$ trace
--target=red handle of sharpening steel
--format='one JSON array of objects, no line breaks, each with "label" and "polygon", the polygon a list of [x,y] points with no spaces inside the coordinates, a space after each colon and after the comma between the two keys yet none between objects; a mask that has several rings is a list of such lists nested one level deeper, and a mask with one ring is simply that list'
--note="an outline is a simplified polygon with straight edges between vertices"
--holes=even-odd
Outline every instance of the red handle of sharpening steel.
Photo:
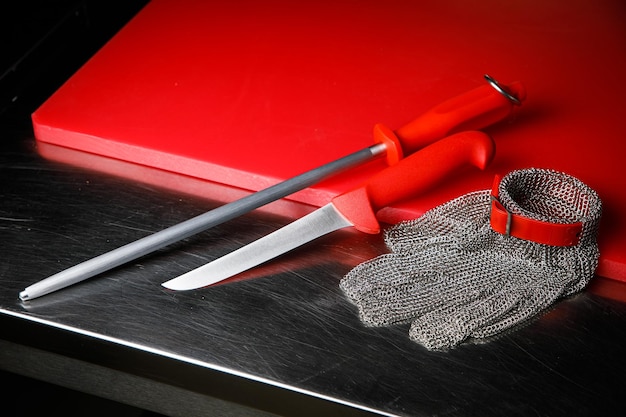
[{"label": "red handle of sharpening steel", "polygon": [[387,161],[390,166],[402,159],[404,155],[408,155],[451,133],[469,130],[479,130],[504,119],[511,113],[516,105],[520,105],[526,99],[526,92],[521,82],[514,82],[508,85],[499,84],[489,76],[484,76],[489,83],[443,102],[394,132],[383,124],[374,125],[374,142],[386,144],[387,150]]},{"label": "red handle of sharpening steel", "polygon": [[377,233],[381,230],[375,214],[380,209],[396,202],[400,202],[427,190],[435,185],[459,168],[466,165],[473,165],[481,169],[485,168],[493,158],[495,151],[495,145],[491,137],[482,132],[474,131],[468,131],[455,134],[433,143],[414,153],[396,164],[381,171],[372,177],[362,186],[333,198],[332,203],[336,209],[354,225],[358,230],[369,233]]}]

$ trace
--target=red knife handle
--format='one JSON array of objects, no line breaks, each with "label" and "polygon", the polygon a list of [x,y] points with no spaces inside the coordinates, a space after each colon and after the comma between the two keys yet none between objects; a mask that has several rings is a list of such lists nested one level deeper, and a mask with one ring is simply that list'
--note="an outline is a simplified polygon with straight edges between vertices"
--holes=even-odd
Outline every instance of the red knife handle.
[{"label": "red knife handle", "polygon": [[508,85],[502,85],[496,84],[503,92],[496,89],[491,82],[448,100],[433,108],[394,132],[383,124],[374,125],[374,142],[386,144],[387,150],[387,161],[390,166],[402,159],[404,155],[408,155],[451,133],[469,130],[479,130],[506,118],[526,97],[526,92],[521,82],[515,82]]},{"label": "red knife handle", "polygon": [[380,209],[389,205],[406,200],[429,189],[447,177],[454,171],[465,165],[473,165],[481,169],[485,168],[493,158],[495,151],[495,145],[491,137],[480,131],[469,131],[455,134],[433,143],[393,165],[381,171],[372,177],[363,185],[353,190],[335,197],[332,202],[336,209],[354,225],[358,230],[368,233],[377,233],[381,230],[375,214]]}]

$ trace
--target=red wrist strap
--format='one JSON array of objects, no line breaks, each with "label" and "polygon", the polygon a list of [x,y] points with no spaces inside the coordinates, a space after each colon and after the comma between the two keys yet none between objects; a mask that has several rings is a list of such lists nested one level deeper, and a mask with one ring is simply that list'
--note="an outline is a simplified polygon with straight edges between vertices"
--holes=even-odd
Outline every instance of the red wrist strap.
[{"label": "red wrist strap", "polygon": [[490,224],[493,230],[499,233],[516,237],[522,239],[553,246],[573,246],[577,244],[582,230],[582,222],[564,224],[547,222],[529,218],[518,214],[514,214],[507,210],[500,202],[498,198],[498,190],[500,182],[500,177],[496,176],[493,186],[491,196],[491,203]]}]

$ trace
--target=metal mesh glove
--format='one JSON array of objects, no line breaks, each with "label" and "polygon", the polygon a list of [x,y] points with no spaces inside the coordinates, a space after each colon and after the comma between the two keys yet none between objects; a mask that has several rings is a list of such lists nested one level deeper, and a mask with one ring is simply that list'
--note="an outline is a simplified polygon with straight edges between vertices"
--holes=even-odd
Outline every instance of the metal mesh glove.
[{"label": "metal mesh glove", "polygon": [[599,255],[596,238],[601,212],[601,201],[594,191],[574,177],[551,170],[527,169],[512,172],[494,184],[494,189],[469,193],[433,209],[416,220],[401,223],[386,231],[385,241],[391,252],[357,266],[342,279],[340,286],[349,299],[357,306],[363,323],[374,326],[412,322],[408,336],[430,349],[440,349],[454,346],[468,338],[486,338],[497,334],[529,319],[548,307],[558,299],[576,293],[585,287],[594,274]]}]

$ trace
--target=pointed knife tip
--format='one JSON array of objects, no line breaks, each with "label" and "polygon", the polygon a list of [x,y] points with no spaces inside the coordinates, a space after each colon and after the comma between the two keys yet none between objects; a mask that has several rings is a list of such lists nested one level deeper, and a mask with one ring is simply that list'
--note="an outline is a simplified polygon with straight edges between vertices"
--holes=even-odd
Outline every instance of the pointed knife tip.
[{"label": "pointed knife tip", "polygon": [[192,289],[193,288],[184,288],[179,285],[175,284],[176,283],[172,282],[176,280],[169,280],[171,281],[164,282],[160,285],[170,290],[176,291],[180,291]]}]

